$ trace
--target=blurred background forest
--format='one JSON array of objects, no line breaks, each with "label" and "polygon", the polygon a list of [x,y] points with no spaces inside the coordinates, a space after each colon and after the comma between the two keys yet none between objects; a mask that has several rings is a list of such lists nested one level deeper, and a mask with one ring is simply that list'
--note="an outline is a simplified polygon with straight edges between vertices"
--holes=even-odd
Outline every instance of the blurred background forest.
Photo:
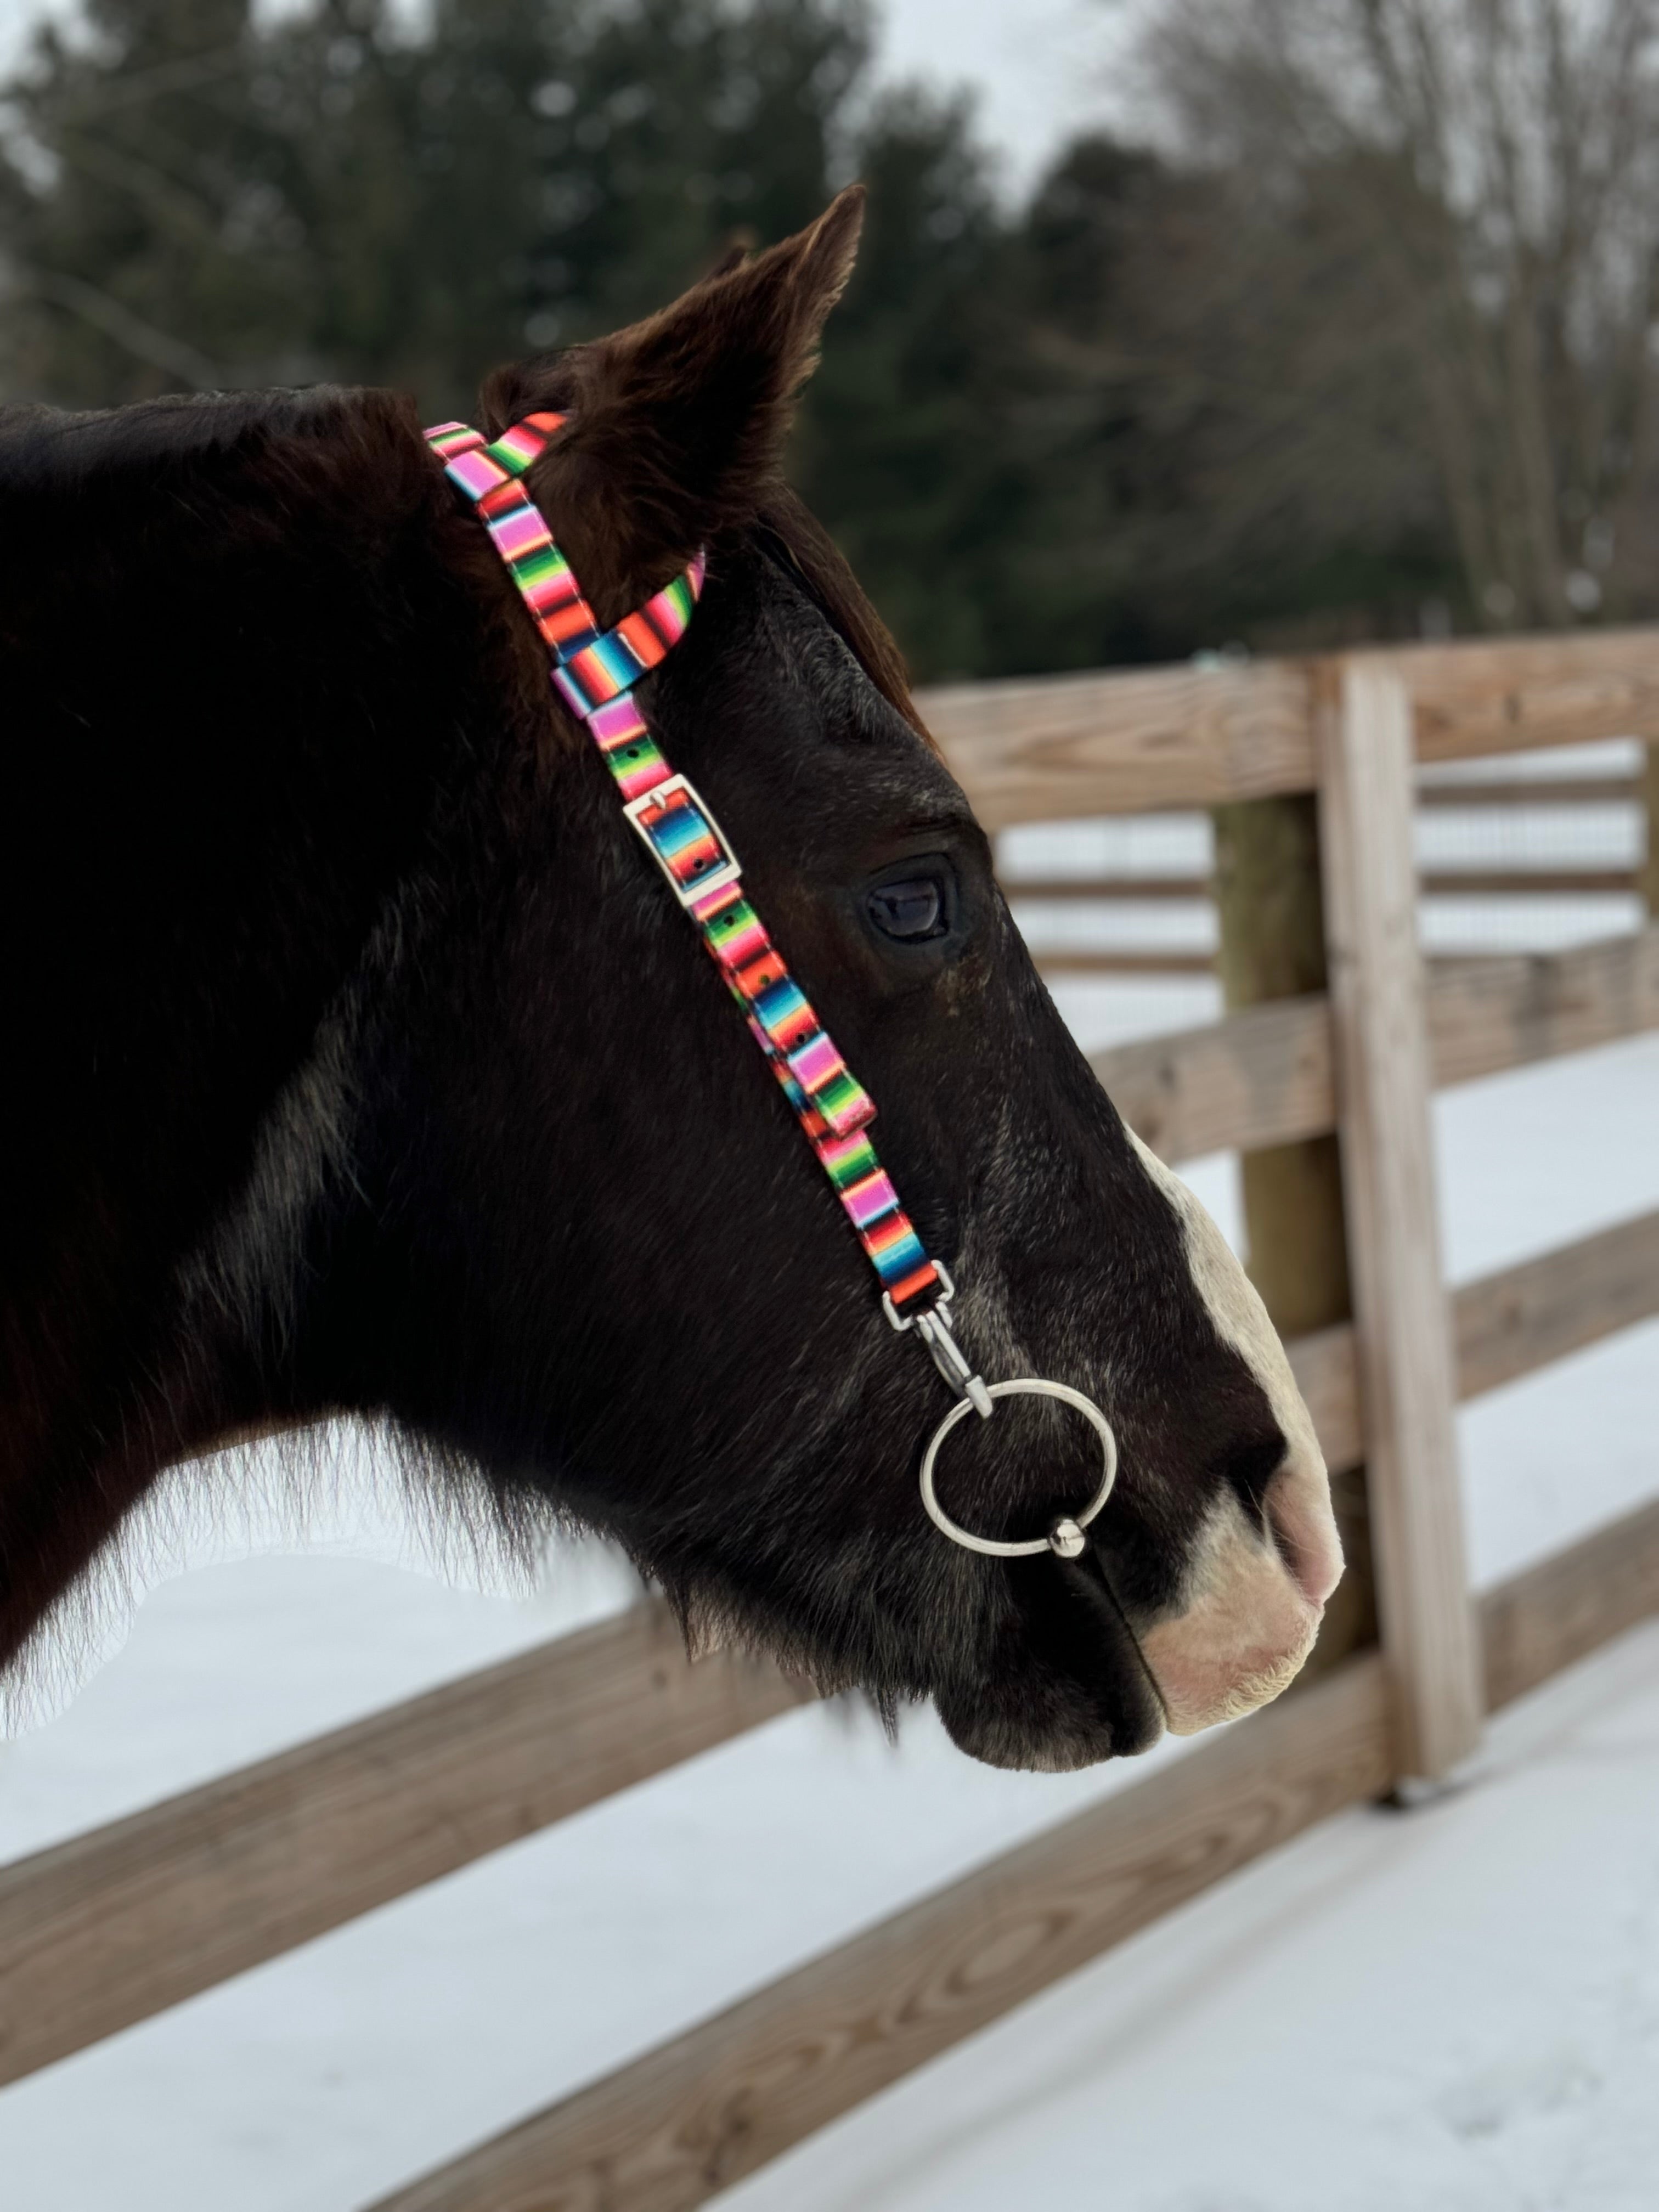
[{"label": "blurred background forest", "polygon": [[961,100],[872,82],[873,20],[866,0],[434,0],[418,14],[382,0],[309,0],[271,15],[241,0],[94,0],[31,33],[0,92],[0,392],[82,408],[191,388],[340,379],[412,388],[428,417],[467,411],[478,374],[498,360],[590,336],[658,307],[737,238],[764,243],[802,224],[853,174],[872,192],[865,254],[804,410],[794,469],[927,679],[1178,657],[1204,647],[1286,649],[1386,635],[1651,618],[1659,612],[1652,410],[1659,310],[1659,28],[1650,0],[1157,0],[1142,9],[1132,86],[1011,201]]}]

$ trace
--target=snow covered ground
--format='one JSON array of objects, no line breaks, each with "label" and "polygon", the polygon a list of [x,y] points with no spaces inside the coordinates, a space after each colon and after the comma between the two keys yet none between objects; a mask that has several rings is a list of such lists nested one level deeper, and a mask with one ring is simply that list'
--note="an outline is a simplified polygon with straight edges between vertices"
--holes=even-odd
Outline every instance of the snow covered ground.
[{"label": "snow covered ground", "polygon": [[[1452,1798],[1409,1814],[1355,1811],[1225,1884],[732,2191],[732,2212],[989,2212],[1056,2202],[1157,2212],[1650,2212],[1659,2201],[1659,1626],[1639,1632],[1500,1720],[1477,1769]],[[992,1774],[956,1755],[927,1714],[912,1718],[896,1752],[862,1714],[837,1708],[794,1714],[0,2094],[0,2203],[6,2212],[345,2212],[1097,1796],[1138,1781],[1146,1765],[1061,1778]],[[0,1860],[10,1858],[626,1602],[628,1578],[609,1560],[580,1551],[553,1561],[548,1588],[527,1598],[452,1588],[400,1565],[390,1510],[353,1483],[349,1461],[326,1544],[306,1555],[222,1559],[152,1590],[125,1646],[52,1723],[0,1749]],[[1448,1265],[1460,1280],[1659,1203],[1659,1037],[1457,1091],[1438,1102]],[[1659,1328],[1650,1325],[1476,1404],[1462,1418],[1475,1577],[1486,1583],[1659,1491]],[[1209,985],[1066,984],[1065,1011],[1087,1043],[1207,1017]],[[1237,1223],[1231,1162],[1214,1159],[1193,1175],[1230,1231]]]},{"label": "snow covered ground", "polygon": [[1659,2199],[1659,1628],[1651,1626],[1500,1719],[1460,1795],[1407,1815],[1371,1808],[1344,1814],[1092,1966],[723,2198],[731,2212],[978,2212],[1060,2204],[1142,2212],[1650,2212]]}]

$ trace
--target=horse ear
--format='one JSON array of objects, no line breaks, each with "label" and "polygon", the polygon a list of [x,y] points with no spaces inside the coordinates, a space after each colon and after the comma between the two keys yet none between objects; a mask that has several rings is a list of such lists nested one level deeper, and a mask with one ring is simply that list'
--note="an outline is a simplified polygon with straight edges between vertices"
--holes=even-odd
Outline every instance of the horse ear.
[{"label": "horse ear", "polygon": [[845,189],[812,226],[750,259],[730,253],[712,273],[660,313],[599,342],[495,373],[483,389],[483,409],[490,435],[538,409],[567,411],[573,418],[532,470],[527,481],[601,619],[612,619],[677,571],[720,529],[751,519],[776,481],[795,396],[816,364],[821,328],[850,276],[862,222],[864,188]]}]

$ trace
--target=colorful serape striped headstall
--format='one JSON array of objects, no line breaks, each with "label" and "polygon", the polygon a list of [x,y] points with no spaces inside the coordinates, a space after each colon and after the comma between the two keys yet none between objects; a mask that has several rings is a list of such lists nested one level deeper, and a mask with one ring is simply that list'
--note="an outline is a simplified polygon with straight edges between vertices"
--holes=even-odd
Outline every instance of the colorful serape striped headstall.
[{"label": "colorful serape striped headstall", "polygon": [[671,771],[631,694],[684,633],[703,584],[703,557],[612,629],[602,632],[539,511],[520,479],[567,419],[557,412],[530,415],[491,444],[466,424],[444,423],[425,433],[452,479],[474,503],[553,656],[551,679],[562,699],[587,726],[621,793],[626,814],[691,919],[748,1021],[877,1273],[891,1316],[906,1324],[949,1295],[949,1278],[927,1255],[866,1133],[876,1106],[845,1064],[742,891],[739,864],[706,804],[686,778]]}]

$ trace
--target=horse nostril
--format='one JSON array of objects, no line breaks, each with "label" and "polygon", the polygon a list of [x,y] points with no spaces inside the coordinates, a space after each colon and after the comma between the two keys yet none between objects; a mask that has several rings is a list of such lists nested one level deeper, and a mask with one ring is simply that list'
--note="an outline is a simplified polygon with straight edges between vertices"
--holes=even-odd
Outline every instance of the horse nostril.
[{"label": "horse nostril", "polygon": [[1267,1493],[1285,1458],[1286,1441],[1276,1428],[1270,1433],[1234,1448],[1226,1460],[1225,1475],[1252,1522],[1266,1527]]},{"label": "horse nostril", "polygon": [[1236,1448],[1227,1461],[1227,1477],[1252,1523],[1260,1528],[1277,1550],[1295,1583],[1310,1603],[1322,1607],[1340,1579],[1343,1563],[1328,1501],[1322,1467],[1310,1470],[1302,1466],[1283,1436],[1278,1431]]},{"label": "horse nostril", "polygon": [[1311,1468],[1292,1455],[1273,1475],[1266,1487],[1264,1504],[1267,1529],[1298,1588],[1314,1607],[1322,1607],[1340,1579],[1344,1567],[1341,1544],[1331,1509],[1322,1467],[1316,1461]]}]

